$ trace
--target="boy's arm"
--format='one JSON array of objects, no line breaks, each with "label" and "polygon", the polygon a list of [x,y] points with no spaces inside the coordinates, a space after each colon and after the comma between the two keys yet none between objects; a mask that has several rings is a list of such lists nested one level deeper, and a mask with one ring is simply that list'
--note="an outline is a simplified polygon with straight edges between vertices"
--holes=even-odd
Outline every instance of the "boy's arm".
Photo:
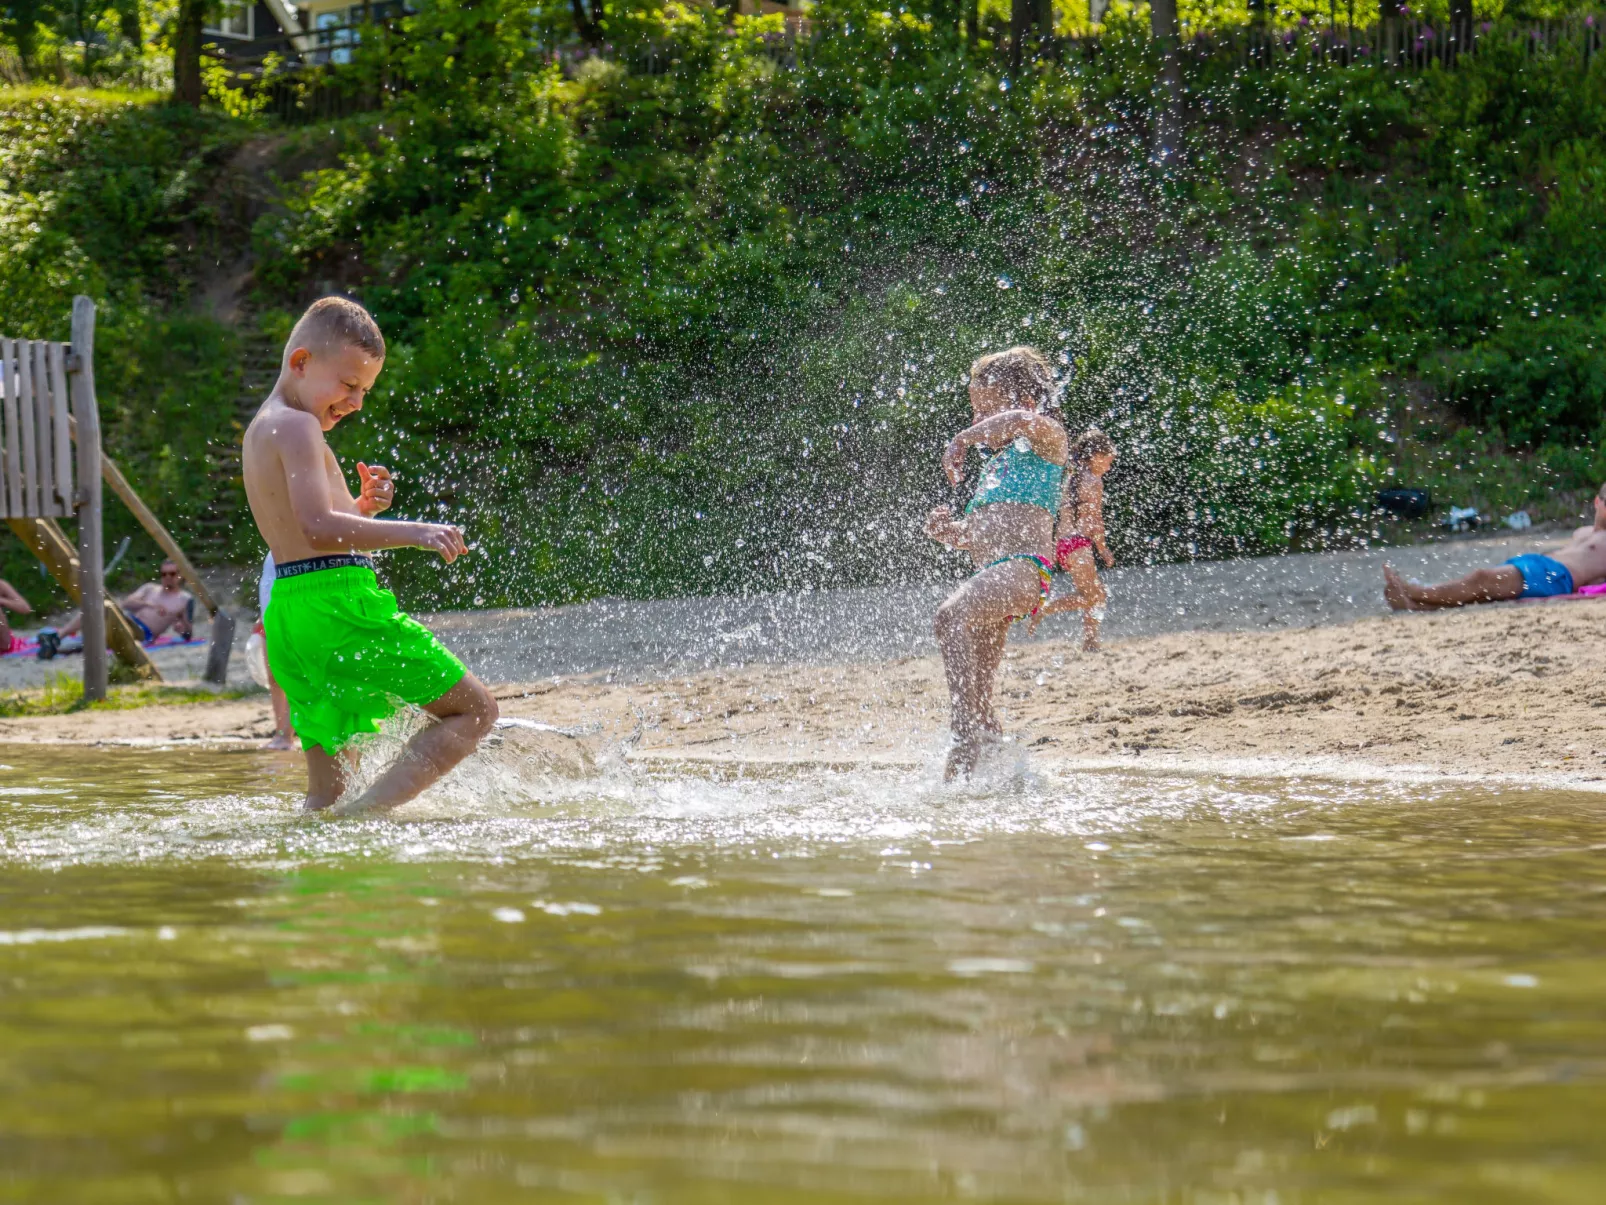
[{"label": "boy's arm", "polygon": [[1028,439],[1033,452],[1052,463],[1064,465],[1068,457],[1068,438],[1062,424],[1056,420],[1027,409],[1017,409],[998,413],[962,431],[951,440],[944,454],[943,464],[951,483],[957,486],[962,481],[964,460],[969,448],[978,445],[999,448],[1022,436]]},{"label": "boy's arm", "polygon": [[361,488],[355,502],[358,512],[369,517],[374,517],[390,507],[394,498],[394,484],[389,469],[379,465],[370,466],[359,460],[356,465]]},{"label": "boy's arm", "polygon": [[445,525],[372,519],[355,513],[355,505],[346,489],[349,511],[336,507],[324,461],[326,445],[318,422],[309,415],[294,413],[282,417],[271,435],[283,465],[291,509],[309,544],[320,552],[369,551],[416,546],[437,552],[448,563],[467,550],[459,529]]}]

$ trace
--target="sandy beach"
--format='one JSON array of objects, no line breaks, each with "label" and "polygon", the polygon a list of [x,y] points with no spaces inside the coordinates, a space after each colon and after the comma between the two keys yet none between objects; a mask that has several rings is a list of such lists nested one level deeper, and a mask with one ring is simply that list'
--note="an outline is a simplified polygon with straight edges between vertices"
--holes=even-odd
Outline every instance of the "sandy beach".
[{"label": "sandy beach", "polygon": [[[1606,790],[1606,702],[1597,677],[1606,602],[1587,601],[1487,606],[1434,614],[1388,615],[1326,626],[1268,631],[1180,632],[1114,642],[1100,655],[1082,654],[1073,642],[1053,639],[1010,648],[998,697],[1013,743],[1003,754],[1046,767],[1149,766],[1176,770],[1347,778],[1443,776]],[[803,764],[936,766],[944,746],[947,706],[938,658],[928,655],[844,664],[761,664],[628,679],[600,673],[496,684],[504,716],[582,732],[577,755],[620,746],[634,759],[751,765]],[[266,696],[231,701],[0,720],[0,742],[91,744],[198,744],[227,749],[257,749],[272,729]],[[554,747],[569,739],[515,725],[504,736]]]}]

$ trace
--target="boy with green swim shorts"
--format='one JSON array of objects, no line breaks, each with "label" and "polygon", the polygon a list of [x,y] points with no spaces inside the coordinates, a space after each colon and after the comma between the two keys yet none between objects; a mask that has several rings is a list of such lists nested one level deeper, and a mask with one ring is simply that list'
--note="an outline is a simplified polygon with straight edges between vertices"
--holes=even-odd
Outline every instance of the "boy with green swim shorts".
[{"label": "boy with green swim shorts", "polygon": [[[383,365],[385,342],[371,316],[356,302],[330,296],[313,304],[295,326],[286,345],[278,381],[245,433],[243,448],[245,486],[254,518],[274,557],[276,576],[264,621],[271,672],[287,696],[293,728],[300,735],[308,764],[307,808],[344,814],[389,808],[410,800],[471,753],[497,720],[497,705],[487,689],[428,630],[401,612],[394,595],[380,587],[368,552],[399,547],[426,547],[450,563],[467,551],[461,531],[454,526],[378,519],[394,495],[389,471],[358,463],[359,496],[353,497],[324,434],[358,409]],[[396,762],[356,799],[342,799],[349,781],[344,756],[354,735],[371,732],[403,702],[421,706],[435,721],[416,734]]]}]

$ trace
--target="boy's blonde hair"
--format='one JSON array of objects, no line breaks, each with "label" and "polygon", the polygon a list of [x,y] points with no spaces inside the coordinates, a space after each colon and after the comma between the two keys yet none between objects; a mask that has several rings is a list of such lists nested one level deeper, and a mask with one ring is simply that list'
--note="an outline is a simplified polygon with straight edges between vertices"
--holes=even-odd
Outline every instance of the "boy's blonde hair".
[{"label": "boy's blonde hair", "polygon": [[1070,441],[1069,458],[1072,462],[1085,465],[1095,457],[1101,455],[1115,456],[1117,451],[1113,441],[1106,434],[1096,427],[1091,427]]},{"label": "boy's blonde hair", "polygon": [[340,347],[355,347],[376,360],[384,360],[386,353],[385,342],[376,322],[366,309],[355,301],[341,296],[326,296],[314,302],[296,323],[288,339],[284,353],[286,360],[295,348],[304,347],[316,353]]},{"label": "boy's blonde hair", "polygon": [[971,365],[970,376],[972,382],[1004,390],[1015,401],[1027,403],[1044,410],[1057,409],[1058,392],[1054,371],[1048,359],[1036,348],[1022,345],[980,357]]}]

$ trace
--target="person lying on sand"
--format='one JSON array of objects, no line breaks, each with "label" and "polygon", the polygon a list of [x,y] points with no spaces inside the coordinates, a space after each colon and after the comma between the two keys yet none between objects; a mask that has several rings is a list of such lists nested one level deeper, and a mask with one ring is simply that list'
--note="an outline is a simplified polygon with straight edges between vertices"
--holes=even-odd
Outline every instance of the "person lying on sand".
[{"label": "person lying on sand", "polygon": [[1551,554],[1525,554],[1509,559],[1502,566],[1479,569],[1451,582],[1428,586],[1406,580],[1391,565],[1384,565],[1385,599],[1393,610],[1430,610],[1496,601],[1569,595],[1580,588],[1606,580],[1606,497],[1606,486],[1593,498],[1594,525],[1577,529],[1569,543]]},{"label": "person lying on sand", "polygon": [[1044,616],[1070,610],[1083,611],[1083,650],[1089,652],[1099,651],[1101,626],[1107,594],[1101,582],[1094,559],[1095,549],[1106,568],[1114,567],[1114,558],[1106,546],[1103,513],[1103,477],[1115,464],[1116,450],[1112,440],[1097,428],[1090,428],[1071,442],[1065,483],[1057,522],[1056,559],[1050,597],[1029,624],[1029,635]]},{"label": "person lying on sand", "polygon": [[[289,700],[290,718],[302,742],[308,769],[307,809],[349,813],[394,807],[413,798],[473,752],[498,718],[497,704],[485,686],[424,627],[400,612],[394,595],[380,588],[369,551],[414,546],[437,552],[448,564],[467,551],[461,531],[454,526],[373,518],[378,493],[388,494],[389,476],[359,465],[362,498],[354,498],[324,435],[345,417],[358,411],[384,364],[385,342],[371,314],[351,300],[330,296],[313,303],[295,326],[285,347],[279,380],[244,434],[244,482],[251,512],[275,560],[275,579],[263,623],[271,672]],[[358,797],[338,804],[348,785],[349,766],[341,755],[355,735],[374,732],[399,701],[418,705],[436,721],[415,734],[397,759]]]},{"label": "person lying on sand", "polygon": [[1046,412],[1056,397],[1054,374],[1046,359],[1034,348],[1018,347],[980,358],[971,367],[969,390],[974,423],[951,440],[943,456],[943,467],[952,485],[962,482],[966,456],[971,447],[994,450],[983,465],[981,481],[961,520],[946,505],[930,512],[924,529],[930,537],[970,554],[977,569],[938,609],[934,624],[950,692],[953,742],[944,774],[948,779],[970,775],[985,741],[1003,734],[991,699],[1009,628],[1015,620],[1035,616],[1048,597],[1051,578],[1054,530],[1068,450],[1068,437],[1059,419]]},{"label": "person lying on sand", "polygon": [[[145,583],[119,601],[123,611],[136,624],[141,641],[148,643],[172,629],[185,640],[193,639],[193,628],[190,618],[195,597],[182,587],[182,576],[177,564],[169,559],[160,565],[160,583]],[[64,638],[80,635],[82,615],[73,616],[60,630],[59,635]]]}]

